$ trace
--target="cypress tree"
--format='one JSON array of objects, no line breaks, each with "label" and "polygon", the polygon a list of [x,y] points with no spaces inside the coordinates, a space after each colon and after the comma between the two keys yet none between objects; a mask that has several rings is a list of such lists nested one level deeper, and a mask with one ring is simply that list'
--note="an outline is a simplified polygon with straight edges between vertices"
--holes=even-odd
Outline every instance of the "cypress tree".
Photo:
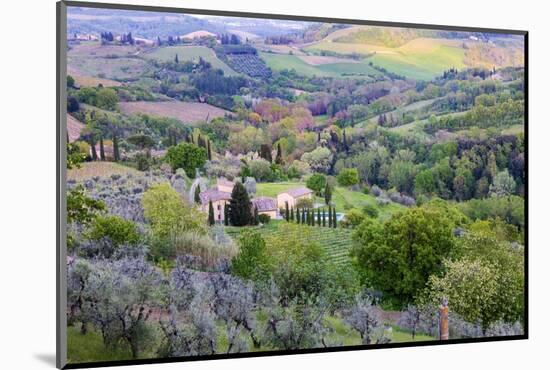
[{"label": "cypress tree", "polygon": [[332,208],[329,204],[328,213],[328,227],[331,228],[332,226],[332,209],[330,208]]},{"label": "cypress tree", "polygon": [[336,210],[334,206],[333,211],[333,228],[336,228],[337,226],[337,219]]},{"label": "cypress tree", "polygon": [[290,221],[290,217],[289,208],[288,202],[285,202],[285,218],[288,223]]},{"label": "cypress tree", "polygon": [[197,185],[195,189],[194,198],[195,203],[197,203],[197,204],[201,203],[200,194],[200,185]]},{"label": "cypress tree", "polygon": [[120,160],[119,148],[118,143],[118,136],[116,135],[114,136],[113,137],[113,147],[114,157],[114,161],[117,162]]},{"label": "cypress tree", "polygon": [[296,211],[296,223],[299,224],[300,224],[301,216],[300,212],[300,208],[297,208]]},{"label": "cypress tree", "polygon": [[207,148],[208,160],[212,160],[212,156],[210,140],[208,140],[207,143]]},{"label": "cypress tree", "polygon": [[215,221],[214,210],[213,205],[211,199],[209,202],[208,220],[209,225],[214,225]]},{"label": "cypress tree", "polygon": [[307,223],[306,222],[306,210],[304,209],[302,209],[301,222],[303,224]]},{"label": "cypress tree", "polygon": [[237,226],[243,226],[251,224],[254,221],[251,208],[251,203],[247,192],[243,184],[237,181],[232,191],[229,210],[229,218],[232,225]]},{"label": "cypress tree", "polygon": [[281,145],[282,144],[278,143],[277,148],[276,161],[275,159],[276,164],[282,165],[283,163],[282,154],[282,150]]},{"label": "cypress tree", "polygon": [[317,223],[320,228],[321,225],[321,211],[319,207],[317,210]]},{"label": "cypress tree", "polygon": [[346,132],[347,131],[343,130],[343,146],[345,151],[347,152],[348,150],[348,146]]},{"label": "cypress tree", "polygon": [[325,227],[326,225],[325,216],[326,216],[324,207],[322,213],[322,226]]},{"label": "cypress tree", "polygon": [[295,221],[294,213],[294,209],[295,208],[291,207],[290,215],[290,219],[291,221]]},{"label": "cypress tree", "polygon": [[226,202],[224,205],[224,224],[225,226],[229,226],[229,220],[228,209],[228,205]]},{"label": "cypress tree", "polygon": [[331,186],[327,182],[325,186],[324,196],[326,205],[329,205],[332,199],[332,190]]},{"label": "cypress tree", "polygon": [[178,54],[176,54],[175,57],[175,63],[178,64],[179,62]]},{"label": "cypress tree", "polygon": [[100,159],[103,161],[105,161],[105,156],[104,145],[103,138],[101,135],[100,140]]},{"label": "cypress tree", "polygon": [[90,140],[91,149],[92,153],[92,158],[95,162],[98,158],[98,157],[96,149],[95,141],[93,140],[94,139]]}]

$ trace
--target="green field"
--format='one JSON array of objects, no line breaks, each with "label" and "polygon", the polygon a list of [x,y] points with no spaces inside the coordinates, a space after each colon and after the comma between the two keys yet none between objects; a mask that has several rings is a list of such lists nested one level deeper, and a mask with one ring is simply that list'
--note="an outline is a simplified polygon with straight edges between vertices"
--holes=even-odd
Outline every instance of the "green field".
[{"label": "green field", "polygon": [[[87,334],[83,335],[80,332],[80,325],[75,326],[67,326],[67,359],[68,363],[76,363],[96,361],[113,361],[131,359],[131,350],[126,346],[119,346],[115,348],[105,348],[100,331],[95,330],[90,326]],[[153,356],[152,353],[149,357]]]},{"label": "green field", "polygon": [[368,59],[375,65],[385,68],[390,71],[409,78],[424,80],[430,80],[441,74],[443,71],[452,67],[463,68],[464,51],[458,48],[443,45],[428,53],[420,53],[412,52],[392,54],[377,54]]},{"label": "green field", "polygon": [[341,78],[361,78],[368,79],[374,77],[381,73],[366,63],[335,63],[319,65],[311,65],[305,62],[295,55],[291,55],[268,53],[260,53],[261,57],[271,69],[277,71],[294,69],[299,74],[311,77],[311,76]]},{"label": "green field", "polygon": [[200,56],[206,61],[212,64],[213,68],[224,70],[224,75],[229,76],[235,76],[239,74],[233,70],[216,56],[213,50],[204,46],[168,46],[154,49],[154,50],[143,55],[144,58],[149,59],[154,59],[163,62],[174,61],[176,53],[180,61],[187,61],[198,60]]},{"label": "green field", "polygon": [[370,62],[377,66],[382,67],[391,72],[410,78],[425,80],[429,80],[442,73],[443,71],[452,67],[461,68],[465,67],[464,60],[464,50],[448,40],[440,39],[419,38],[411,41],[397,48],[359,43],[352,43],[330,42],[324,41],[308,46],[305,50],[316,53],[327,51],[343,54],[348,54],[355,53],[370,56],[364,60]]},{"label": "green field", "polygon": [[[376,202],[376,197],[360,192],[350,190],[346,188],[337,186],[333,191],[333,198],[332,200],[336,207],[337,212],[344,212],[348,209],[353,208],[361,208],[368,204],[374,205],[378,207],[380,215],[379,216],[382,220],[386,219],[393,213],[403,208],[403,206],[395,203],[391,203],[385,206],[379,207]],[[301,182],[280,182],[276,183],[257,183],[257,196],[275,197],[280,193],[294,187],[305,186],[305,183]],[[320,197],[315,197],[315,202],[318,203],[324,204],[324,198]]]},{"label": "green field", "polygon": [[133,79],[141,76],[150,70],[149,66],[146,61],[143,60],[136,57],[120,57],[114,58],[92,57],[74,57],[68,56],[68,63],[73,71],[76,70],[79,75],[89,76],[117,80]]}]

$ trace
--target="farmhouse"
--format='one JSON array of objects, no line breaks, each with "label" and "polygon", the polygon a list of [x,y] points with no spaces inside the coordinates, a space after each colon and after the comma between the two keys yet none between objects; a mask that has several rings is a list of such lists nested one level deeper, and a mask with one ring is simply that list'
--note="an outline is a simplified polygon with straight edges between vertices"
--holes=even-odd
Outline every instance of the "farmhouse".
[{"label": "farmhouse", "polygon": [[201,211],[208,213],[209,207],[209,203],[211,200],[214,210],[214,217],[216,221],[224,221],[224,209],[231,199],[231,193],[226,192],[215,189],[210,189],[200,193],[201,207]]},{"label": "farmhouse", "polygon": [[268,215],[272,219],[277,218],[277,202],[275,198],[265,197],[256,197],[251,200],[252,204],[252,209],[257,208],[259,214],[264,214]]},{"label": "farmhouse", "polygon": [[287,203],[289,207],[296,207],[296,204],[299,199],[311,199],[313,192],[311,189],[304,187],[296,187],[298,188],[293,188],[281,193],[277,194],[277,206],[280,210],[280,208],[284,208]]}]

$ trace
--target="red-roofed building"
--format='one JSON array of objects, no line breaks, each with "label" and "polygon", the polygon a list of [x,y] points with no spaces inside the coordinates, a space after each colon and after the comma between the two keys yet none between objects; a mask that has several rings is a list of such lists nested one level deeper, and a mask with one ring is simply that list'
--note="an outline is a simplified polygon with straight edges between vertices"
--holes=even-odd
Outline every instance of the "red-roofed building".
[{"label": "red-roofed building", "polygon": [[277,203],[276,199],[268,197],[256,197],[251,200],[252,204],[252,209],[257,208],[258,210],[258,214],[264,214],[269,215],[271,219],[275,219],[277,216]]},{"label": "red-roofed building", "polygon": [[228,205],[231,198],[231,193],[226,192],[215,189],[210,189],[200,193],[201,207],[201,211],[208,212],[209,208],[209,203],[211,200],[214,210],[214,217],[216,221],[224,221],[224,208]]},{"label": "red-roofed building", "polygon": [[277,195],[277,206],[279,209],[285,208],[286,202],[289,205],[287,206],[295,208],[296,204],[299,199],[311,199],[313,195],[313,191],[311,189],[301,186],[303,187],[298,187],[286,190],[287,191],[282,192]]}]

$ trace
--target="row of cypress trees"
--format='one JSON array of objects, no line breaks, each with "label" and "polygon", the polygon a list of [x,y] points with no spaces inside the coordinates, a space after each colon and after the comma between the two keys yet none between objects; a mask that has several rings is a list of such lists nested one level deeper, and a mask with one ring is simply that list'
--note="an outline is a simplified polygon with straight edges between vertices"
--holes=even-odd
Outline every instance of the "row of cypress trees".
[{"label": "row of cypress trees", "polygon": [[[289,210],[288,202],[285,207],[285,220],[288,222],[294,222],[298,224],[304,224],[309,226],[313,226],[326,227],[336,228],[338,224],[337,218],[336,211],[335,207],[331,206],[328,207],[328,216],[326,213],[326,209],[317,208],[317,210],[308,208],[296,208],[296,211],[292,206]],[[317,217],[315,217],[315,213],[317,213]]]}]

